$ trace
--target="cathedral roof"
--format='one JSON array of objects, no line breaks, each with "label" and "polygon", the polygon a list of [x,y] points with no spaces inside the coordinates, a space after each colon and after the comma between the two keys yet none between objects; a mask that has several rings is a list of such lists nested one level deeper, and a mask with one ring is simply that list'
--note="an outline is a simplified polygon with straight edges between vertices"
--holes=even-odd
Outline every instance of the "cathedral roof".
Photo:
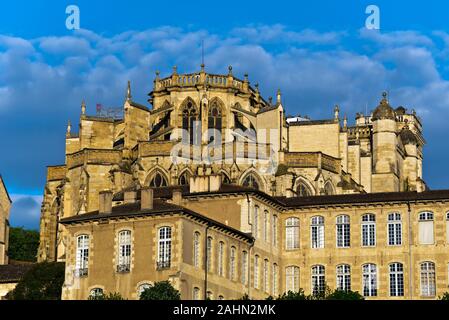
[{"label": "cathedral roof", "polygon": [[418,140],[415,134],[409,129],[408,125],[405,125],[401,131],[400,133],[400,137],[404,145],[408,144],[412,144],[416,145],[418,142]]},{"label": "cathedral roof", "polygon": [[393,109],[390,105],[388,101],[386,92],[383,93],[383,98],[380,103],[374,111],[373,113],[372,120],[373,121],[384,119],[389,119],[394,120],[395,118],[395,113]]}]

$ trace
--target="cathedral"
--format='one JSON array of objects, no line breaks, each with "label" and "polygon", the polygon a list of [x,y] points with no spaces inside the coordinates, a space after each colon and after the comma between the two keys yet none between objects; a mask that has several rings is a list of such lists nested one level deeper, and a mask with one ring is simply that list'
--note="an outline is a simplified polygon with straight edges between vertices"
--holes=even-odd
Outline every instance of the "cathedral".
[{"label": "cathedral", "polygon": [[347,116],[341,117],[339,105],[329,109],[329,119],[319,120],[287,115],[279,89],[274,100],[262,98],[257,84],[251,86],[247,74],[241,80],[233,75],[232,67],[224,74],[210,74],[203,65],[198,73],[180,74],[175,66],[170,76],[161,79],[158,71],[146,105],[134,102],[129,81],[123,105],[123,117],[86,114],[86,104],[82,102],[78,133],[73,131],[69,121],[65,138],[65,164],[48,167],[40,224],[39,261],[65,261],[67,270],[62,299],[84,299],[96,294],[116,292],[129,299],[137,299],[143,290],[157,281],[168,280],[180,291],[182,299],[238,299],[245,293],[255,300],[303,289],[308,293],[319,293],[327,288],[358,291],[368,299],[412,299],[435,298],[444,293],[449,283],[449,191],[430,191],[423,180],[422,167],[424,141],[420,116],[402,106],[392,107],[385,92],[371,114],[356,114],[355,126],[348,126]]}]

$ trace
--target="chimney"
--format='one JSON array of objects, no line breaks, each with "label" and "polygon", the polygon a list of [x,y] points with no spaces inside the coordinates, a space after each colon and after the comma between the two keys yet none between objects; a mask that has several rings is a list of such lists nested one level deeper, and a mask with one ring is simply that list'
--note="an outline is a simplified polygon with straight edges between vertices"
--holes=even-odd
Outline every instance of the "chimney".
[{"label": "chimney", "polygon": [[99,213],[102,214],[110,214],[112,211],[112,203],[113,193],[110,191],[101,191],[99,195]]},{"label": "chimney", "polygon": [[173,192],[172,196],[172,200],[173,204],[177,205],[181,205],[182,199],[182,190],[180,189],[174,189]]},{"label": "chimney", "polygon": [[149,210],[153,209],[153,204],[154,200],[153,189],[149,187],[146,187],[141,189],[141,210]]},{"label": "chimney", "polygon": [[134,203],[136,202],[136,191],[125,191],[124,194],[124,202],[125,204]]},{"label": "chimney", "polygon": [[219,175],[209,174],[211,175],[204,175],[192,176],[190,179],[190,193],[207,192],[213,192],[218,191],[221,187],[221,176]]}]

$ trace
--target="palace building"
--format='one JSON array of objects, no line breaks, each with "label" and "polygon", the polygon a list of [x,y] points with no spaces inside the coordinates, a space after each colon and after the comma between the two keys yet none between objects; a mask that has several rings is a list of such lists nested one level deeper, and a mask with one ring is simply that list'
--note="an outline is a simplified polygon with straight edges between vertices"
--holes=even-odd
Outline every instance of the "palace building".
[{"label": "palace building", "polygon": [[346,115],[341,119],[339,107],[334,107],[330,119],[312,120],[307,117],[286,115],[279,89],[274,100],[261,97],[257,84],[251,87],[247,74],[243,80],[235,77],[230,66],[226,75],[208,74],[203,65],[198,73],[178,74],[176,66],[170,76],[163,78],[157,73],[148,101],[151,107],[133,101],[129,82],[123,108],[123,118],[86,114],[86,104],[82,102],[79,131],[73,134],[70,121],[66,133],[65,164],[48,167],[41,219],[39,261],[65,261],[67,270],[62,299],[83,299],[102,292],[118,292],[127,299],[138,299],[141,291],[157,281],[168,280],[180,291],[182,299],[238,299],[246,293],[254,300],[302,289],[307,293],[319,293],[327,288],[358,291],[369,299],[432,299],[448,290],[449,278],[449,191],[432,191],[427,188],[422,175],[423,147],[422,123],[416,113],[400,106],[393,109],[385,93],[371,114],[357,114],[354,126],[348,126]]}]

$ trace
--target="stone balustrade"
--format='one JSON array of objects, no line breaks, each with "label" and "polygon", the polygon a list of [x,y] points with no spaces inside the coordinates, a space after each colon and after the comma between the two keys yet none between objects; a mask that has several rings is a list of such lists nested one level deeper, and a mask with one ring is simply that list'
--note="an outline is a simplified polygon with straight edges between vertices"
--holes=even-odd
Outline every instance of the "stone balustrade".
[{"label": "stone balustrade", "polygon": [[67,168],[71,169],[78,166],[90,164],[99,164],[103,165],[118,164],[122,159],[122,152],[119,150],[92,149],[85,149],[75,153],[67,155]]},{"label": "stone balustrade", "polygon": [[284,153],[284,163],[288,166],[299,168],[315,168],[322,169],[336,173],[341,173],[341,160],[319,152],[292,152],[290,153]]}]

